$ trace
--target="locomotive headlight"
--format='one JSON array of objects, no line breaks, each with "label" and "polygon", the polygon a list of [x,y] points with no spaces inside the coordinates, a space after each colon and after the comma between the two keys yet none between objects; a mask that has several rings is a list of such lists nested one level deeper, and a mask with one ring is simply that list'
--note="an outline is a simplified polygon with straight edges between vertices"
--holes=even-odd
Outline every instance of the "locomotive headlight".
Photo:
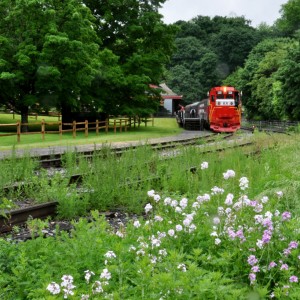
[{"label": "locomotive headlight", "polygon": [[230,105],[233,105],[233,102],[230,102]]}]

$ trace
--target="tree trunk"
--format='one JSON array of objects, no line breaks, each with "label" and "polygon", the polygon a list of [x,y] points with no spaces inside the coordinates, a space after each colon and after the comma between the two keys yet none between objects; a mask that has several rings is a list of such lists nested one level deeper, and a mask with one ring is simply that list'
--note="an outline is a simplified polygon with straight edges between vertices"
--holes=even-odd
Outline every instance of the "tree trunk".
[{"label": "tree trunk", "polygon": [[28,132],[28,111],[29,111],[27,106],[23,106],[21,109],[21,132]]}]

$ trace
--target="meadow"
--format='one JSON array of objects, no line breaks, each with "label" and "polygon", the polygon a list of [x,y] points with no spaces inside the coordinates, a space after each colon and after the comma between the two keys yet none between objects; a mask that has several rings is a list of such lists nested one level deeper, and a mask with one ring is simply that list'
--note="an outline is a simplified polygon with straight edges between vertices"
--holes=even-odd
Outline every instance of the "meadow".
[{"label": "meadow", "polygon": [[[145,123],[141,123],[140,127],[130,128],[127,132],[123,131],[114,133],[113,129],[110,129],[107,134],[104,129],[99,130],[98,136],[95,131],[89,131],[88,137],[86,137],[83,131],[77,133],[76,138],[73,139],[72,132],[64,132],[60,138],[58,131],[58,125],[52,125],[46,126],[46,130],[50,131],[54,130],[58,133],[46,133],[43,141],[41,133],[29,134],[21,134],[20,142],[18,144],[16,135],[6,136],[0,136],[0,150],[7,150],[25,148],[42,148],[60,145],[67,146],[79,144],[109,143],[121,141],[133,141],[146,140],[150,138],[157,138],[166,136],[175,135],[183,131],[178,127],[174,118],[155,118],[153,127],[150,121],[145,127]],[[58,122],[58,117],[40,116],[29,116],[29,132],[41,132],[41,123],[43,119],[46,122]],[[21,120],[20,115],[15,115],[14,120],[12,114],[0,114],[0,124],[12,124]],[[16,133],[16,126],[0,127],[0,134],[12,133]]]},{"label": "meadow", "polygon": [[[300,172],[299,135],[292,133],[288,135],[268,134],[255,132],[250,138],[254,144],[247,148],[233,148],[223,151],[214,151],[205,145],[194,147],[182,147],[175,157],[164,157],[146,145],[119,158],[115,157],[108,147],[91,162],[85,159],[76,157],[74,153],[67,153],[64,160],[65,171],[53,174],[49,184],[49,174],[36,170],[36,162],[28,157],[23,160],[12,159],[1,162],[0,183],[2,187],[15,181],[32,182],[23,191],[1,196],[3,205],[13,205],[13,198],[28,197],[40,201],[59,200],[59,218],[72,220],[74,228],[71,233],[58,231],[55,236],[48,238],[42,237],[48,221],[29,220],[28,225],[32,231],[33,239],[20,243],[12,242],[5,238],[0,239],[0,299],[241,299],[298,299],[300,268],[299,237],[300,189],[299,176]],[[101,212],[108,210],[127,213],[128,217],[112,228]],[[77,173],[84,174],[80,187],[68,184],[68,176]]]}]

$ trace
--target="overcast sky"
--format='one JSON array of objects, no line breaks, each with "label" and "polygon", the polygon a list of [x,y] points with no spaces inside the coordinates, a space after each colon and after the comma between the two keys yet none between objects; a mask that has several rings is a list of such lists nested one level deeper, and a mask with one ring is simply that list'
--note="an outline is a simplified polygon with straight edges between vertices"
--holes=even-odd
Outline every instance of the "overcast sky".
[{"label": "overcast sky", "polygon": [[167,0],[160,12],[164,17],[164,22],[168,24],[181,20],[187,21],[200,15],[213,17],[216,16],[224,16],[228,17],[243,16],[248,20],[251,20],[251,25],[255,27],[263,22],[272,26],[275,20],[280,17],[280,13],[281,5],[287,3],[289,0]]}]

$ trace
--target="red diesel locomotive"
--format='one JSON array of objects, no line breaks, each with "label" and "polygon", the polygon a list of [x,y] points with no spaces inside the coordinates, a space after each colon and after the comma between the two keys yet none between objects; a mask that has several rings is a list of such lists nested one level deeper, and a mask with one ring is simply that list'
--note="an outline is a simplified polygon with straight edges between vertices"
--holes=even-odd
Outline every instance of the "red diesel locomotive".
[{"label": "red diesel locomotive", "polygon": [[241,124],[241,93],[233,87],[229,86],[221,86],[219,87],[214,87],[209,91],[208,96],[209,98],[188,105],[183,109],[177,113],[177,123],[186,129],[195,130],[202,130],[205,128],[210,129],[215,132],[234,132],[240,128]]}]

